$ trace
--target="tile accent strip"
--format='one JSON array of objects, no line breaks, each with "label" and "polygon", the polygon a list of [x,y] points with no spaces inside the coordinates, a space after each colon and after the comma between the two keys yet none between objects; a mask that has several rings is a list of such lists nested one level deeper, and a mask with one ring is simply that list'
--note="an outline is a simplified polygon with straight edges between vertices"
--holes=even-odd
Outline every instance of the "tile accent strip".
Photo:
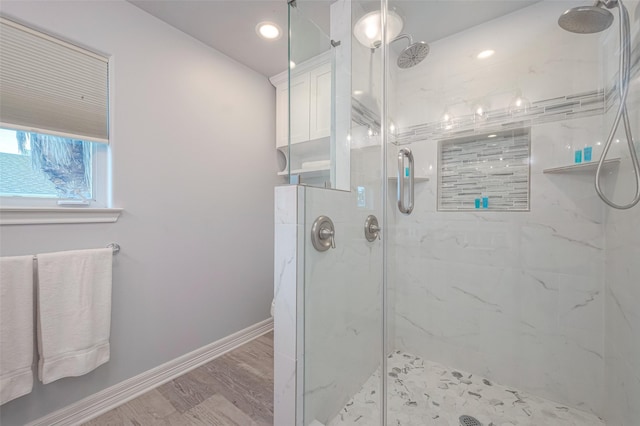
[{"label": "tile accent strip", "polygon": [[439,145],[438,198],[438,211],[478,210],[483,211],[529,211],[530,188],[530,133],[528,128],[515,131],[507,131],[490,138],[488,134],[478,135],[471,137],[442,141]]},{"label": "tile accent strip", "polygon": [[474,114],[457,117],[451,122],[432,122],[416,125],[401,129],[391,142],[401,145],[428,140],[438,140],[470,136],[480,133],[498,132],[506,130],[514,130],[533,126],[544,123],[603,114],[606,106],[610,107],[613,100],[615,88],[609,88],[606,98],[603,89],[532,102],[529,109],[519,112],[513,112],[506,108],[486,111],[481,119]]},{"label": "tile accent strip", "polygon": [[[401,145],[428,140],[437,140],[467,136],[479,133],[497,132],[505,130],[513,130],[550,122],[560,121],[568,119],[600,115],[609,111],[612,107],[616,106],[619,98],[618,87],[619,74],[616,72],[606,88],[532,102],[531,107],[524,111],[513,112],[506,108],[486,111],[484,117],[479,121],[474,113],[459,117],[446,124],[440,121],[420,124],[400,129],[396,134],[389,134],[389,141],[397,145]],[[378,132],[380,128],[380,119],[376,114],[355,98],[352,98],[352,119],[356,124],[368,126]],[[631,75],[631,80],[640,74],[640,45],[633,48],[632,56]]]}]

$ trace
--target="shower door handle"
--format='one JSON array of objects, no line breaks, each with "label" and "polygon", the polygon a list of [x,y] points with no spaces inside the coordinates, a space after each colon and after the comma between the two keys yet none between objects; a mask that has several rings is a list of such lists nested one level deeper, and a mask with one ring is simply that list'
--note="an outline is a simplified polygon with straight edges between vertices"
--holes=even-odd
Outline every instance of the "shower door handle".
[{"label": "shower door handle", "polygon": [[[411,214],[414,207],[414,158],[411,150],[407,148],[404,148],[399,151],[398,156],[397,197],[398,207],[400,212],[407,215]],[[405,203],[405,177],[408,177],[409,184],[408,193],[408,204]],[[408,176],[405,176],[405,156],[408,160]]]}]

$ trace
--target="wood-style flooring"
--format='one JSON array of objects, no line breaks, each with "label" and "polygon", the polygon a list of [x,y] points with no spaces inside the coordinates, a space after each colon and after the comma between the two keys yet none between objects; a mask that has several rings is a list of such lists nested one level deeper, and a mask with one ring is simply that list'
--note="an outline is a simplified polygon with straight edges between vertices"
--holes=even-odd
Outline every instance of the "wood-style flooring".
[{"label": "wood-style flooring", "polygon": [[150,425],[183,426],[191,425],[222,426],[273,426],[273,332],[270,332],[194,370],[140,396],[84,424],[88,426],[121,425],[143,426]]}]

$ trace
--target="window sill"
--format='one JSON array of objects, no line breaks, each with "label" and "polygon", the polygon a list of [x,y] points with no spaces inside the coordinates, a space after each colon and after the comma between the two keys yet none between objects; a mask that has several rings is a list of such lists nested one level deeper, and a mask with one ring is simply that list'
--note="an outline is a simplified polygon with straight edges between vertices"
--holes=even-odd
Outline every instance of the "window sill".
[{"label": "window sill", "polygon": [[20,225],[43,224],[68,224],[91,223],[113,223],[117,221],[123,209],[119,208],[67,208],[61,207],[57,208],[47,207],[2,207],[0,210],[0,225]]}]

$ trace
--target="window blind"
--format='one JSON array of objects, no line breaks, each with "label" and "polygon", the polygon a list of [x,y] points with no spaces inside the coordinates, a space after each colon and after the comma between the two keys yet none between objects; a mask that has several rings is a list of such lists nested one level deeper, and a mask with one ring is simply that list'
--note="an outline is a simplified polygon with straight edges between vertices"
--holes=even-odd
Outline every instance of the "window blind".
[{"label": "window blind", "polygon": [[108,59],[86,50],[31,29],[4,18],[0,18],[0,126],[90,141],[108,143]]}]

